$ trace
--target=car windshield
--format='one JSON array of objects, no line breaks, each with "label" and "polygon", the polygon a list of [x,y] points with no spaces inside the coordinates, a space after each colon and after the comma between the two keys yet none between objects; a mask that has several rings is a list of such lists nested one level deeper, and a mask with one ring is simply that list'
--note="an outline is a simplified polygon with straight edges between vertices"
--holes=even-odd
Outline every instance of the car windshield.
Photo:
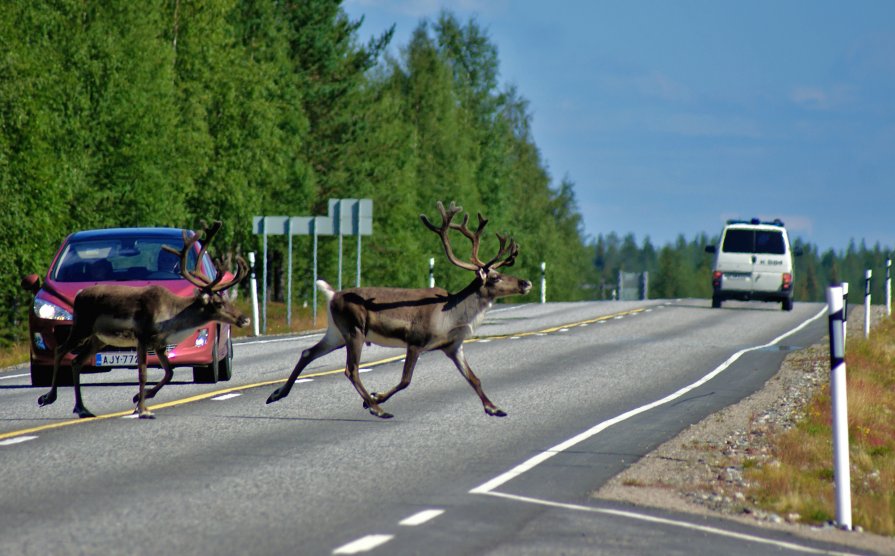
[{"label": "car windshield", "polygon": [[[53,280],[63,282],[150,280],[182,280],[179,256],[164,250],[162,246],[167,245],[180,250],[183,246],[182,240],[154,238],[128,237],[126,238],[108,238],[70,242],[62,252],[51,275]],[[190,250],[188,265],[194,269],[196,262],[196,253]]]},{"label": "car windshield", "polygon": [[722,248],[724,252],[735,253],[747,253],[770,254],[781,255],[785,254],[785,243],[782,232],[773,230],[728,229],[725,234]]}]

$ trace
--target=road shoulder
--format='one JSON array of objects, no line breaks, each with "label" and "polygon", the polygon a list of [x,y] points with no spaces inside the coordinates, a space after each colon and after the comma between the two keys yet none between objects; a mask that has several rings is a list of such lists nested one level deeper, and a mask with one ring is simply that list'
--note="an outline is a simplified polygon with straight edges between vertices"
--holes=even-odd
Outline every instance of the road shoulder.
[{"label": "road shoulder", "polygon": [[[787,532],[798,536],[885,554],[895,554],[895,539],[867,533],[841,531],[831,526],[813,527],[799,523],[797,515],[781,516],[766,512],[754,506],[745,494],[745,482],[742,477],[743,463],[747,458],[760,459],[769,452],[768,432],[792,427],[815,391],[828,381],[829,367],[828,345],[822,343],[789,353],[778,372],[761,389],[740,402],[711,415],[677,435],[612,479],[593,495],[597,498],[626,502],[635,505],[724,518]],[[863,308],[855,308],[849,319],[849,335],[863,333],[851,324],[863,323]]]}]

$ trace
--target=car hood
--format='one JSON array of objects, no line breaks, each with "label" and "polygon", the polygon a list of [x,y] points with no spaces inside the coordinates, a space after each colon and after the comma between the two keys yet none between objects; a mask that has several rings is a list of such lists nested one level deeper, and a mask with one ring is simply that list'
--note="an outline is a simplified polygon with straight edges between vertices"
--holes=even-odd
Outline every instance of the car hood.
[{"label": "car hood", "polygon": [[60,282],[47,279],[41,289],[71,307],[75,297],[81,290],[94,285],[118,285],[132,287],[142,287],[152,285],[164,287],[176,295],[183,297],[192,297],[197,289],[193,284],[185,280],[136,281],[92,282]]}]

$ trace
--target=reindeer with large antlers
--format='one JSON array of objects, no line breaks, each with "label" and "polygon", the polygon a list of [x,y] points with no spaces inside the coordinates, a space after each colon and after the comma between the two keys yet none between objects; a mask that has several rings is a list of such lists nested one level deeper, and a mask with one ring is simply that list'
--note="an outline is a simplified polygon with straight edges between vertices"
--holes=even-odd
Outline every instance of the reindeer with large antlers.
[{"label": "reindeer with large antlers", "polygon": [[[224,296],[223,292],[241,281],[248,273],[248,266],[241,257],[237,257],[238,269],[236,276],[222,284],[224,277],[219,260],[215,261],[216,275],[214,279],[209,279],[188,269],[189,254],[200,235],[195,233],[189,238],[187,231],[183,230],[183,247],[179,250],[166,245],[163,249],[179,256],[181,276],[197,288],[194,297],[181,297],[160,286],[153,285],[140,287],[102,284],[89,287],[79,292],[74,301],[74,318],[69,338],[56,349],[51,390],[37,399],[40,406],[52,404],[57,398],[57,376],[61,360],[68,353],[77,352],[71,366],[75,398],[74,413],[83,418],[95,416],[83,405],[80,387],[80,369],[104,346],[136,347],[139,378],[139,391],[133,400],[140,418],[154,418],[153,414],[145,407],[145,400],[153,397],[173,378],[173,370],[165,351],[167,345],[176,344],[188,337],[198,327],[213,320],[242,327],[249,325],[249,319]],[[164,370],[164,377],[149,391],[145,392],[147,356],[148,350],[154,350]],[[197,260],[201,262],[210,242],[221,226],[221,221],[216,221],[211,228],[204,231],[204,239]]]},{"label": "reindeer with large antlers", "polygon": [[[285,384],[274,391],[266,402],[271,403],[287,396],[296,380],[305,367],[314,360],[344,346],[347,350],[346,375],[362,398],[364,407],[377,417],[388,418],[393,417],[378,406],[410,384],[414,367],[421,353],[438,349],[446,354],[479,396],[488,415],[505,416],[505,412],[493,404],[483,392],[480,381],[469,366],[463,351],[463,341],[470,337],[496,298],[529,293],[531,282],[497,272],[498,268],[512,265],[518,253],[518,246],[515,241],[499,234],[499,250],[496,256],[487,262],[482,262],[478,255],[480,240],[487,220],[478,214],[478,228],[473,232],[467,227],[469,215],[465,214],[461,224],[452,223],[454,216],[463,209],[452,202],[447,211],[439,201],[437,206],[442,218],[442,226],[435,226],[424,214],[419,215],[424,225],[440,237],[446,254],[452,264],[475,273],[473,281],[460,292],[452,293],[440,288],[416,289],[382,288],[371,287],[347,289],[336,292],[324,281],[318,281],[318,286],[328,299],[328,328],[323,338],[315,345],[304,351]],[[359,363],[364,342],[393,347],[407,347],[401,382],[384,394],[368,393],[359,377]],[[456,230],[473,242],[470,261],[459,260],[454,254],[448,236],[450,230]]]}]

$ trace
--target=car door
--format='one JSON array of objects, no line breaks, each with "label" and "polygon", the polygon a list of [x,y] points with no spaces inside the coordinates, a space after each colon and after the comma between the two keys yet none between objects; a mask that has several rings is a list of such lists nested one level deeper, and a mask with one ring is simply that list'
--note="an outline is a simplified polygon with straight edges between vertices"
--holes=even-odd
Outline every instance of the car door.
[{"label": "car door", "polygon": [[717,266],[723,273],[721,289],[740,292],[749,292],[753,291],[754,243],[754,233],[752,229],[736,228],[727,228],[722,241]]},{"label": "car door", "polygon": [[787,259],[786,240],[781,230],[771,230],[759,229],[755,231],[752,276],[753,276],[752,291],[769,292],[780,290],[782,282],[782,273],[787,271]]}]

